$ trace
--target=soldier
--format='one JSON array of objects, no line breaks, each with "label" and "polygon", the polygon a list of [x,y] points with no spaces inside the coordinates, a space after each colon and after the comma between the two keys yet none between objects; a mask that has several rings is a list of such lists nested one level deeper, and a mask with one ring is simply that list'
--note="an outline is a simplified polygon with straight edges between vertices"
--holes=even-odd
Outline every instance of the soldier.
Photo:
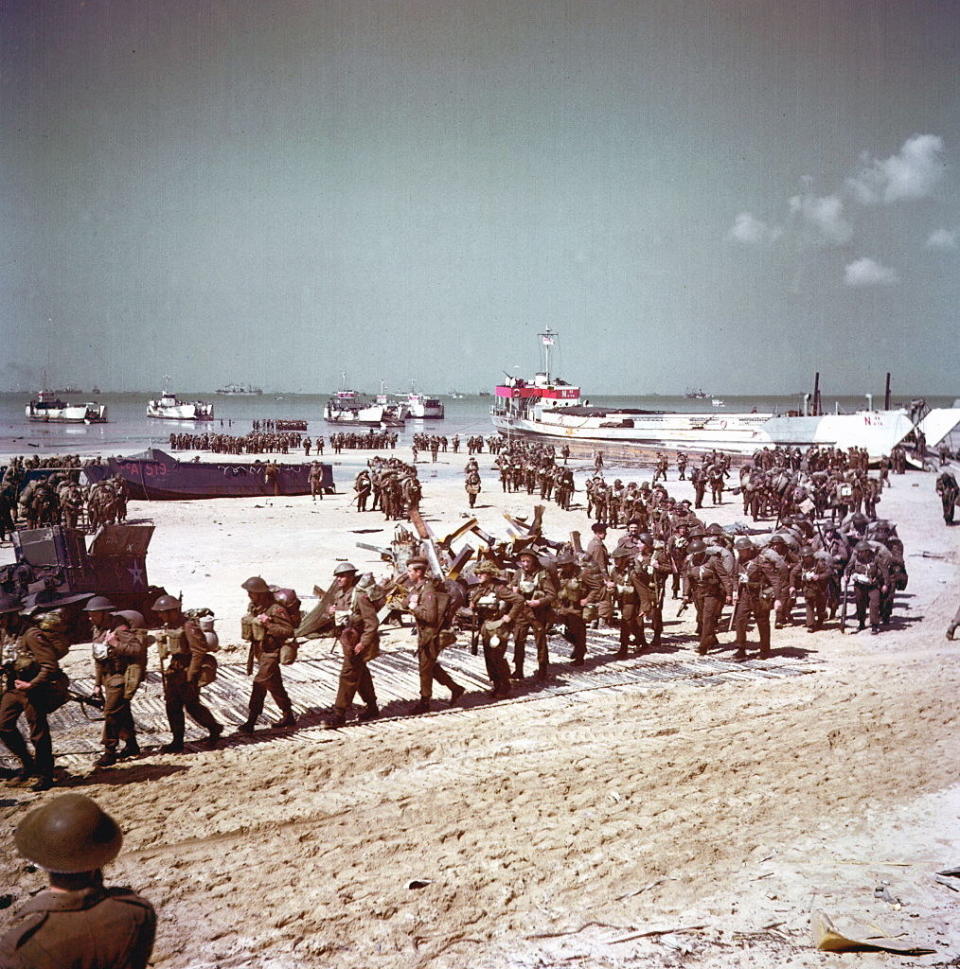
[{"label": "soldier", "polygon": [[812,546],[804,546],[801,551],[799,563],[791,571],[791,588],[802,592],[804,598],[806,627],[808,633],[812,633],[823,626],[826,619],[828,599],[828,585],[833,574],[833,568],[826,557],[819,557]]},{"label": "soldier", "polygon": [[333,571],[337,592],[328,610],[343,651],[343,660],[333,714],[324,725],[329,729],[337,729],[345,725],[347,712],[357,692],[366,705],[357,718],[361,721],[369,721],[379,716],[379,707],[368,663],[379,655],[379,638],[377,613],[367,594],[358,587],[358,575],[356,567],[348,562],[341,562]]},{"label": "soldier", "polygon": [[635,557],[635,550],[624,546],[618,546],[613,553],[613,565],[611,578],[614,588],[614,596],[620,612],[619,648],[617,656],[623,658],[628,656],[629,646],[632,642],[640,652],[646,645],[638,613],[638,596],[632,580],[632,568]]},{"label": "soldier", "polygon": [[668,458],[659,450],[656,454],[656,460],[652,483],[656,484],[660,479],[667,481],[667,473],[669,465]]},{"label": "soldier", "polygon": [[[147,660],[147,642],[141,615],[139,635],[131,629],[131,619],[117,613],[113,604],[106,598],[98,596],[89,600],[84,609],[91,624],[95,682],[94,695],[103,698],[104,724],[102,734],[104,752],[94,765],[98,767],[108,767],[125,758],[139,756],[140,750],[136,735],[136,728],[131,709],[131,701],[145,673]],[[119,752],[117,748],[121,739],[125,744]]]},{"label": "soldier", "polygon": [[24,858],[47,871],[50,887],[33,896],[18,913],[19,922],[0,938],[0,967],[43,969],[110,967],[145,969],[152,953],[157,918],[151,902],[125,888],[104,888],[102,868],[119,854],[123,836],[115,821],[90,798],[73,792],[55,798],[28,813],[18,825],[14,836],[17,849]]},{"label": "soldier", "polygon": [[695,497],[694,508],[698,509],[702,509],[707,483],[707,476],[702,466],[695,466],[691,472],[690,479],[692,485],[694,489]]},{"label": "soldier", "polygon": [[248,719],[238,727],[238,733],[253,734],[256,722],[262,712],[266,696],[268,692],[279,708],[282,716],[272,725],[278,729],[297,725],[291,702],[283,683],[280,665],[280,652],[284,643],[294,635],[294,629],[285,606],[276,600],[270,588],[261,576],[252,576],[240,586],[247,591],[249,600],[246,614],[241,619],[242,637],[250,643],[247,664],[248,676],[252,671],[255,660],[257,665],[248,706]]},{"label": "soldier", "polygon": [[955,508],[960,494],[960,486],[952,472],[944,471],[938,477],[936,483],[936,490],[941,499],[943,516],[945,524],[952,525],[954,521]]},{"label": "soldier", "polygon": [[556,564],[558,571],[558,593],[554,610],[555,618],[564,624],[564,635],[573,647],[571,658],[572,665],[584,666],[586,649],[586,627],[583,610],[588,601],[589,593],[581,577],[580,570],[572,554],[568,552],[557,557]]},{"label": "soldier", "polygon": [[166,711],[172,735],[171,742],[161,747],[161,753],[180,753],[184,751],[185,711],[199,725],[208,731],[207,744],[212,747],[216,746],[224,728],[200,699],[201,682],[208,651],[208,645],[197,621],[183,617],[180,601],[169,595],[162,595],[153,603],[152,608],[162,625],[157,634],[158,651],[160,659]]},{"label": "soldier", "polygon": [[504,655],[509,639],[509,618],[504,614],[516,600],[506,592],[505,581],[500,571],[492,561],[484,561],[473,572],[480,580],[471,593],[470,604],[478,624],[486,668],[493,686],[492,695],[497,698],[504,698],[511,695],[510,670]]},{"label": "soldier", "polygon": [[605,544],[608,527],[607,522],[599,521],[591,525],[594,536],[588,545],[586,553],[596,566],[606,574],[610,564],[610,555]]},{"label": "soldier", "polygon": [[634,558],[631,580],[637,595],[637,624],[639,628],[639,650],[645,649],[647,645],[644,632],[644,618],[650,623],[653,635],[650,645],[654,650],[660,646],[662,630],[662,604],[666,578],[670,573],[672,567],[661,542],[657,543],[649,533],[641,533],[639,537],[640,546],[638,554]]},{"label": "soldier", "polygon": [[355,480],[354,487],[357,497],[357,512],[363,512],[367,510],[367,502],[371,492],[372,487],[370,475],[368,469],[361,469],[358,473]]},{"label": "soldier", "polygon": [[312,461],[309,474],[309,481],[311,492],[312,500],[315,501],[318,494],[321,500],[323,499],[323,469],[320,461]]},{"label": "soldier", "polygon": [[520,568],[514,576],[510,589],[518,598],[511,611],[514,639],[514,666],[513,679],[522,680],[524,676],[525,645],[528,634],[533,633],[538,659],[537,680],[545,680],[548,675],[549,656],[547,634],[552,617],[552,607],[556,599],[557,591],[554,580],[542,566],[536,552],[525,548],[519,555]]},{"label": "soldier", "polygon": [[688,596],[692,593],[697,608],[699,641],[697,651],[701,655],[705,655],[710,647],[718,645],[717,632],[720,616],[724,606],[732,601],[733,581],[716,549],[708,550],[702,541],[691,541],[687,570],[688,586]]},{"label": "soldier", "polygon": [[688,461],[687,455],[682,451],[678,451],[676,455],[676,463],[680,481],[686,480],[686,469]]},{"label": "soldier", "polygon": [[418,660],[420,684],[420,699],[413,709],[413,714],[429,713],[432,694],[432,684],[434,680],[450,690],[450,706],[455,705],[464,694],[465,688],[457,683],[438,665],[439,653],[451,636],[445,629],[450,598],[441,581],[425,577],[430,563],[424,558],[418,556],[407,560],[408,590],[405,605],[415,619],[418,641]]},{"label": "soldier", "polygon": [[[25,781],[35,773],[37,778],[33,791],[44,791],[53,786],[54,761],[48,715],[61,706],[67,700],[68,680],[58,665],[70,647],[66,635],[68,623],[64,606],[87,599],[88,595],[60,596],[52,590],[45,590],[25,600],[22,613],[32,624],[15,642],[13,649],[3,655],[4,688],[0,704],[0,740],[22,764],[15,779]],[[32,758],[17,725],[21,712],[26,718],[34,751]]]},{"label": "soldier", "polygon": [[845,572],[845,583],[853,582],[858,628],[859,632],[865,628],[868,611],[872,635],[878,634],[881,620],[881,597],[888,592],[889,576],[886,567],[877,558],[874,548],[867,542],[859,542],[856,547]]},{"label": "soldier", "polygon": [[467,494],[470,508],[474,508],[477,496],[481,490],[481,480],[478,472],[475,468],[467,471],[465,482],[465,490]]},{"label": "soldier", "polygon": [[733,618],[736,651],[733,659],[740,661],[747,659],[747,630],[751,617],[756,623],[760,641],[758,658],[765,659],[769,656],[771,642],[770,613],[781,596],[782,573],[770,559],[760,556],[754,542],[747,536],[740,535],[734,542],[738,569],[736,599]]}]

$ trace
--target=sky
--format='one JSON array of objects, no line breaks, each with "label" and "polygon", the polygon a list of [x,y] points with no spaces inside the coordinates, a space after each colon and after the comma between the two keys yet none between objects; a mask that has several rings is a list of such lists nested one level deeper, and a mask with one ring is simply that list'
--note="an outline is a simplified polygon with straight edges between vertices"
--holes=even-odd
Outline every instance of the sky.
[{"label": "sky", "polygon": [[253,383],[273,391],[326,393],[340,384],[376,389],[477,392],[509,373],[530,374],[539,366],[538,331],[548,326],[560,333],[552,371],[592,394],[669,393],[700,385],[722,394],[790,393],[809,388],[817,370],[825,393],[882,392],[885,371],[892,371],[895,392],[960,395],[957,311],[960,286],[960,3],[950,0],[111,0],[0,0],[0,389],[35,390],[42,384],[155,391],[169,374],[173,389],[210,390],[227,382]]}]

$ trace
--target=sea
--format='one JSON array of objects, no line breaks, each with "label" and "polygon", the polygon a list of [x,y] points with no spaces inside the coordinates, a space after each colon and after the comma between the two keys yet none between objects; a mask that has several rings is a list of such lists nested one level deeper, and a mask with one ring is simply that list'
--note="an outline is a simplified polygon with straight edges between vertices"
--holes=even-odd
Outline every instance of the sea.
[{"label": "sea", "polygon": [[[308,421],[308,435],[329,437],[341,428],[325,423],[322,410],[330,394],[302,394],[222,395],[200,391],[177,393],[182,401],[202,400],[214,403],[214,420],[201,422],[164,420],[146,417],[147,402],[156,393],[72,393],[61,396],[72,403],[94,400],[108,407],[106,424],[85,425],[32,423],[23,412],[32,395],[27,392],[0,392],[0,454],[47,455],[61,453],[87,455],[129,455],[153,445],[168,450],[170,433],[210,432],[243,435],[250,431],[254,420],[298,419]],[[801,408],[802,402],[800,395],[766,395],[725,397],[715,406],[712,399],[689,399],[682,395],[588,396],[589,403],[599,406],[637,408],[654,411],[694,413],[734,413],[738,412],[783,413]],[[466,437],[473,435],[489,436],[496,433],[489,416],[494,397],[480,394],[436,395],[446,407],[443,420],[407,420],[404,429],[398,429],[398,446],[409,446],[414,434],[422,433]],[[865,394],[822,399],[824,411],[853,412],[868,405]],[[953,407],[954,397],[927,397],[930,407]],[[874,406],[882,406],[882,396],[873,400]],[[895,407],[907,402],[894,398]]]}]

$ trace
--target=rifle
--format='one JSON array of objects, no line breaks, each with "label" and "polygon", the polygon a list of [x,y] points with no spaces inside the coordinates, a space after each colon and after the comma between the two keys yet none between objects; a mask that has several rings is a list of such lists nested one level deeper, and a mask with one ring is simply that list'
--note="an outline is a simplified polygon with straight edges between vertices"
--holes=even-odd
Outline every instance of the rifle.
[{"label": "rifle", "polygon": [[87,707],[89,706],[99,710],[103,710],[105,703],[103,698],[95,695],[84,694],[74,690],[68,689],[67,694],[68,700],[73,701],[79,704],[84,715],[89,720],[102,720],[102,717],[92,717],[87,711]]},{"label": "rifle", "polygon": [[739,582],[732,600],[732,609],[727,631],[728,633],[733,629],[736,612],[738,604],[741,594],[741,590],[743,586],[744,582]]},{"label": "rifle", "polygon": [[685,597],[682,601],[677,613],[677,619],[684,613],[691,603],[689,598]]},{"label": "rifle", "polygon": [[848,591],[850,582],[850,576],[849,573],[843,586],[840,621],[840,631],[842,635],[845,631],[845,626],[847,606]]}]

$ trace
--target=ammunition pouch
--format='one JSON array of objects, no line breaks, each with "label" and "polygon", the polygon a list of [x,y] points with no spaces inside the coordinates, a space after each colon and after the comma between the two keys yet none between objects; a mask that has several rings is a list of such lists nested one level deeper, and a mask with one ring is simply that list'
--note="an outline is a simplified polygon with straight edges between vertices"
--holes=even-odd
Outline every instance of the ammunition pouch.
[{"label": "ammunition pouch", "polygon": [[187,655],[189,651],[187,647],[186,638],[182,629],[161,630],[157,638],[158,652],[161,659],[166,659],[176,656],[180,656]]},{"label": "ammunition pouch", "polygon": [[291,665],[298,659],[298,644],[295,639],[283,644],[280,649],[279,661],[281,665]]},{"label": "ammunition pouch", "polygon": [[264,629],[262,624],[249,614],[245,614],[241,619],[241,636],[244,641],[251,642],[261,642],[264,636]]},{"label": "ammunition pouch", "polygon": [[599,615],[599,609],[597,603],[588,603],[583,609],[583,618],[585,622],[592,622],[598,619]]}]

